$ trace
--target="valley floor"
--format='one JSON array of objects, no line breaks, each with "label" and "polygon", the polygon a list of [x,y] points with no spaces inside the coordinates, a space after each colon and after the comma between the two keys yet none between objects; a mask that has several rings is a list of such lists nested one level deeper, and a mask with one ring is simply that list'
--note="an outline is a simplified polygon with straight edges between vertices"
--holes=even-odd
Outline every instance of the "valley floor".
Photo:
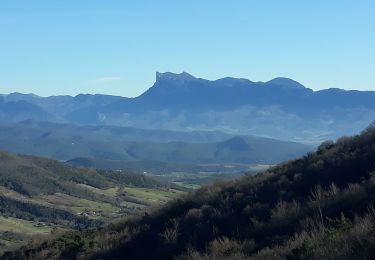
[{"label": "valley floor", "polygon": [[[80,183],[82,187],[108,199],[108,202],[98,201],[80,198],[62,193],[58,193],[46,195],[27,196],[1,186],[0,187],[0,196],[6,198],[25,203],[63,210],[69,212],[78,217],[82,217],[102,223],[110,223],[128,216],[132,216],[150,207],[163,204],[184,192],[169,188],[148,188],[131,186],[123,187],[117,186],[106,189],[101,189]],[[53,223],[54,221],[47,218],[43,219],[27,220],[21,218],[6,216],[0,216],[0,255],[6,251],[16,248],[24,244],[30,243],[34,240],[44,239],[52,234],[58,234],[71,229],[70,223]]]}]

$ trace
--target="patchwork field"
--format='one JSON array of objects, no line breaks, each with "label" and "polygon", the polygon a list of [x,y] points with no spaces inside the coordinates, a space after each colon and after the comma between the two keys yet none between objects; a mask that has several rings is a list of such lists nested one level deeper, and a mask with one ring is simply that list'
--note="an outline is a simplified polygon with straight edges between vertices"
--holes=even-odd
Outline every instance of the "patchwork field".
[{"label": "patchwork field", "polygon": [[[162,204],[180,195],[181,191],[166,188],[162,189],[152,188],[118,186],[105,189],[101,189],[80,183],[80,186],[103,197],[101,202],[77,197],[61,193],[49,194],[43,194],[29,197],[4,187],[0,185],[0,196],[24,203],[62,210],[71,213],[75,216],[89,219],[99,221],[106,223],[138,213],[150,206]],[[20,218],[12,217],[0,216],[0,254],[7,250],[21,245],[36,237],[43,239],[43,236],[49,235],[59,229],[70,229],[69,223],[63,223],[55,224],[51,221],[47,219],[41,220],[25,220]]]},{"label": "patchwork field", "polygon": [[93,169],[77,168],[65,165],[56,161],[35,157],[14,155],[0,151],[0,256],[3,252],[36,240],[40,241],[44,236],[68,230],[93,228],[137,214],[150,207],[162,204],[178,196],[189,189],[175,184],[156,180],[141,174],[121,171],[98,171]]}]

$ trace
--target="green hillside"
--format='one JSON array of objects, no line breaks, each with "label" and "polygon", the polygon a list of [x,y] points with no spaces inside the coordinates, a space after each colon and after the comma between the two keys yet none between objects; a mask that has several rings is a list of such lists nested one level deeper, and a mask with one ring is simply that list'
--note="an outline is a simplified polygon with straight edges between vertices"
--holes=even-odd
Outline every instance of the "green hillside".
[{"label": "green hillside", "polygon": [[30,156],[23,156],[0,152],[0,253],[29,240],[35,235],[39,236],[71,229],[93,228],[118,219],[135,214],[151,206],[166,202],[184,192],[188,190],[175,184],[162,183],[144,175],[121,171],[100,171],[89,169],[72,167],[53,160]]},{"label": "green hillside", "polygon": [[256,176],[247,176],[235,181],[218,183],[204,187],[182,198],[174,200],[162,208],[132,219],[95,231],[70,232],[55,240],[46,242],[36,247],[22,249],[5,255],[4,259],[20,259],[24,258],[41,259],[45,258],[68,259],[80,258],[101,259],[370,259],[375,257],[375,210],[373,205],[375,201],[375,124],[358,136],[341,138],[335,143],[325,142],[316,151],[297,160],[282,164]]}]

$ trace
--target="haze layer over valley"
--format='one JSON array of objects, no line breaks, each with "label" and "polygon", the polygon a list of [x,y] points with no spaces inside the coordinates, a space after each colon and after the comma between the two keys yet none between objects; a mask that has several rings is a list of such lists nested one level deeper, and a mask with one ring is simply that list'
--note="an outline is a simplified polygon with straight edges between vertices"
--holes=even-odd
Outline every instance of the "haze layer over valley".
[{"label": "haze layer over valley", "polygon": [[14,93],[2,96],[0,106],[0,122],[5,123],[32,120],[83,125],[108,125],[150,129],[157,129],[185,131],[219,131],[234,135],[255,135],[285,140],[316,144],[324,140],[337,138],[342,135],[354,134],[368,125],[375,116],[375,92],[367,91],[348,91],[340,89],[329,89],[318,91],[314,91],[293,80],[286,78],[276,78],[267,82],[254,82],[244,79],[224,78],[213,81],[197,78],[187,73],[176,74],[168,73],[156,73],[156,81],[154,85],[141,95],[135,98],[103,95],[54,96],[45,98],[29,94]]}]

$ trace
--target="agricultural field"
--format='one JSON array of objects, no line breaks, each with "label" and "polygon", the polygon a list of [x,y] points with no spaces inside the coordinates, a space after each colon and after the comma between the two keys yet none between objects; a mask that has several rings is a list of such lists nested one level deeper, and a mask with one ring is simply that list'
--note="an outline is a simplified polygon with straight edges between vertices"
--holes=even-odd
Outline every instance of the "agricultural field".
[{"label": "agricultural field", "polygon": [[[39,195],[32,197],[28,197],[4,187],[0,187],[0,196],[24,203],[62,210],[68,212],[77,217],[97,221],[102,224],[108,223],[137,214],[150,207],[163,204],[180,195],[183,192],[166,188],[162,189],[154,188],[132,187],[114,187],[106,189],[101,189],[82,184],[81,186],[103,197],[105,201],[97,201],[76,197],[61,193]],[[51,221],[47,219],[37,220],[26,220],[19,218],[4,216],[0,216],[0,254],[6,249],[14,248],[27,242],[36,237],[41,238],[54,232],[58,229],[63,230],[67,230],[72,229],[68,223],[63,223],[55,224]]]},{"label": "agricultural field", "polygon": [[52,234],[56,234],[63,231],[88,228],[94,228],[138,214],[151,207],[163,204],[177,197],[189,189],[172,183],[161,182],[144,175],[126,172],[97,171],[92,169],[76,168],[51,160],[33,157],[19,156],[3,153],[0,156],[0,254],[6,251],[37,240],[44,239]]}]

